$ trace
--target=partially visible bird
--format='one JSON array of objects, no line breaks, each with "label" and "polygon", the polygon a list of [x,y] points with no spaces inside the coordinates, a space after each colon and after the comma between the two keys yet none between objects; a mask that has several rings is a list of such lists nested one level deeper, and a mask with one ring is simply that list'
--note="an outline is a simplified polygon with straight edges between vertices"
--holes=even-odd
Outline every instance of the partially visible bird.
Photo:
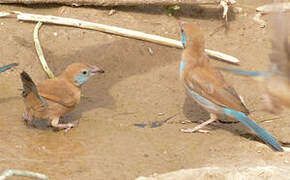
[{"label": "partially visible bird", "polygon": [[2,67],[0,67],[0,73],[5,71],[13,67],[19,65],[17,63],[13,63]]},{"label": "partially visible bird", "polygon": [[74,63],[69,65],[61,75],[53,79],[48,79],[41,82],[36,85],[24,70],[21,74],[21,78],[23,85],[23,90],[22,94],[26,108],[26,112],[23,116],[24,121],[33,126],[33,122],[36,120],[45,120],[49,126],[58,129],[63,129],[68,130],[76,125],[71,123],[63,124],[59,123],[60,117],[72,111],[80,101],[81,91],[81,86],[88,81],[91,77],[97,73],[104,73],[104,71],[98,67],[85,64],[78,63]]},{"label": "partially visible bird", "polygon": [[283,106],[290,108],[290,44],[289,40],[290,36],[290,18],[285,15],[278,13],[274,15],[272,22],[273,27],[272,46],[272,53],[268,55],[272,63],[271,69],[267,72],[248,71],[239,69],[231,68],[219,68],[219,69],[232,72],[236,74],[250,77],[260,84],[263,89],[263,97],[265,101],[265,110],[274,114],[279,114],[283,110]]},{"label": "partially visible bird", "polygon": [[256,132],[259,137],[277,151],[283,151],[283,150],[275,138],[268,132],[247,116],[249,112],[236,92],[233,87],[228,84],[224,79],[220,71],[212,66],[209,62],[208,56],[204,52],[205,49],[204,36],[200,29],[195,25],[182,22],[180,26],[181,36],[181,40],[184,47],[182,54],[182,60],[180,66],[180,77],[186,90],[192,99],[204,108],[210,113],[210,119],[192,129],[186,129],[181,131],[186,132],[194,132],[214,121],[219,117],[228,117],[233,118],[241,122]]}]

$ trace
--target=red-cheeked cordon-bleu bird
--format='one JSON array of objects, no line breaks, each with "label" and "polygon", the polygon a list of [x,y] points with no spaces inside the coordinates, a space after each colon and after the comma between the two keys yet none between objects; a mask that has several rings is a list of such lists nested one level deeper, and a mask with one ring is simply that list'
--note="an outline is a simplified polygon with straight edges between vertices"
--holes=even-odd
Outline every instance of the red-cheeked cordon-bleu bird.
[{"label": "red-cheeked cordon-bleu bird", "polygon": [[265,102],[265,110],[271,113],[276,114],[280,114],[284,107],[290,108],[290,40],[289,42],[290,34],[290,19],[286,14],[282,14],[282,12],[273,15],[272,23],[273,29],[273,35],[271,40],[272,46],[272,53],[268,55],[272,65],[271,69],[267,72],[248,71],[239,69],[231,68],[218,68],[225,71],[229,71],[239,75],[245,76],[249,77],[257,82],[262,87],[263,91],[262,97],[264,98]]},{"label": "red-cheeked cordon-bleu bird", "polygon": [[61,75],[53,79],[48,79],[38,83],[37,85],[33,82],[29,75],[24,71],[21,74],[21,78],[23,85],[23,90],[22,94],[24,101],[26,111],[23,116],[24,121],[26,121],[29,125],[33,125],[33,121],[38,119],[47,121],[48,125],[56,129],[64,129],[67,131],[76,125],[71,123],[63,124],[59,123],[60,117],[72,111],[80,101],[81,91],[81,86],[88,81],[91,77],[97,73],[104,73],[104,71],[98,67],[90,65],[78,63],[74,63],[69,65]]},{"label": "red-cheeked cordon-bleu bird", "polygon": [[183,129],[182,132],[194,132],[214,121],[219,117],[229,117],[238,120],[256,132],[259,137],[277,151],[283,151],[283,150],[275,138],[268,132],[247,116],[249,112],[232,86],[225,81],[221,72],[210,64],[208,56],[204,52],[205,49],[204,36],[200,29],[194,24],[189,24],[182,22],[180,25],[181,37],[181,41],[184,47],[182,54],[182,60],[180,64],[180,77],[187,92],[188,92],[189,96],[210,113],[210,119],[207,121],[192,129]]}]

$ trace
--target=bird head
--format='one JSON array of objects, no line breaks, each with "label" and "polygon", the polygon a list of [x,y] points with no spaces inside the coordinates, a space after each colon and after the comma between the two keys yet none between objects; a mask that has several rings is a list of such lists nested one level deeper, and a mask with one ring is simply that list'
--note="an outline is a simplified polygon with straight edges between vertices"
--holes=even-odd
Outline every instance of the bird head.
[{"label": "bird head", "polygon": [[104,73],[104,70],[96,66],[91,65],[87,64],[77,63],[73,63],[67,67],[60,77],[64,77],[65,78],[70,82],[77,86],[80,86],[87,82],[90,78],[91,77],[97,73]]},{"label": "bird head", "polygon": [[198,26],[194,24],[189,24],[185,22],[181,22],[180,25],[181,41],[185,49],[187,50],[189,56],[190,55],[195,56],[199,56],[204,53],[204,36],[202,32]]}]

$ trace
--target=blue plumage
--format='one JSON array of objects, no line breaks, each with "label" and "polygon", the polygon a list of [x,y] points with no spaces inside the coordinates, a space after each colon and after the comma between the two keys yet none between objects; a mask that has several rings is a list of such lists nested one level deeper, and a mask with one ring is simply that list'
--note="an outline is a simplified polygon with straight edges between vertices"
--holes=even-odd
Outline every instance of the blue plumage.
[{"label": "blue plumage", "polygon": [[180,78],[182,78],[182,74],[184,67],[184,61],[181,61],[180,64],[180,71],[179,72]]},{"label": "blue plumage", "polygon": [[1,67],[0,68],[0,72],[3,72],[13,67],[19,65],[17,63],[13,63],[5,66]]},{"label": "blue plumage", "polygon": [[185,49],[187,43],[186,38],[185,32],[183,28],[183,26],[181,26],[181,42]]},{"label": "blue plumage", "polygon": [[208,110],[212,112],[216,112],[217,114],[221,114],[232,117],[238,120],[242,123],[250,128],[265,142],[278,151],[283,151],[282,147],[279,144],[275,138],[266,130],[260,126],[246,115],[244,113],[240,112],[227,108],[222,107],[201,96],[195,92],[186,87],[185,87],[187,91],[192,98],[196,100],[196,102]]},{"label": "blue plumage", "polygon": [[235,73],[240,75],[249,76],[269,76],[272,74],[268,72],[264,72],[250,71],[246,71],[241,69],[231,68],[225,68],[219,67],[218,69],[225,71],[227,71]]},{"label": "blue plumage", "polygon": [[254,130],[261,139],[268,144],[273,148],[278,151],[283,151],[282,147],[280,145],[274,137],[266,130],[260,126],[255,122],[248,117],[248,116],[243,113],[230,109],[226,108],[222,108],[225,114],[226,114],[229,116],[233,117],[253,130]]},{"label": "blue plumage", "polygon": [[199,28],[192,24],[181,23],[180,32],[181,30],[181,41],[185,49],[182,51],[182,60],[180,64],[180,75],[186,90],[192,98],[194,100],[210,113],[210,119],[191,129],[181,130],[184,132],[194,132],[211,123],[218,119],[220,117],[230,117],[238,120],[245,125],[254,130],[257,135],[274,149],[278,151],[283,151],[277,140],[267,131],[247,116],[248,110],[234,89],[224,80],[222,75],[218,69],[228,71],[247,76],[271,76],[271,73],[265,72],[244,71],[244,70],[229,68],[215,68],[211,66],[206,55],[204,53],[204,39],[203,34]]},{"label": "blue plumage", "polygon": [[75,78],[75,81],[78,85],[82,85],[83,84],[89,80],[91,76],[91,72],[92,74],[91,70],[87,69],[82,70]]}]

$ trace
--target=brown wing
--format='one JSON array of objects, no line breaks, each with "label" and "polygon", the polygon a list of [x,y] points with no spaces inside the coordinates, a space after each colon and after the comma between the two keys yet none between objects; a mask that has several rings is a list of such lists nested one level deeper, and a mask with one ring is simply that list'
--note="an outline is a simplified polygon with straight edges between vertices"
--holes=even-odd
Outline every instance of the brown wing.
[{"label": "brown wing", "polygon": [[290,45],[289,41],[290,35],[290,16],[285,13],[280,12],[274,15],[273,16],[272,23],[273,27],[272,46],[272,53],[268,55],[270,59],[273,64],[273,66],[272,70],[286,77],[290,80]]},{"label": "brown wing", "polygon": [[58,79],[48,79],[38,84],[37,89],[38,87],[39,95],[45,98],[63,105],[63,106],[70,107],[74,106],[78,103],[75,97],[75,94],[68,84],[64,80]]},{"label": "brown wing", "polygon": [[229,85],[225,81],[222,74],[211,66],[209,65],[203,65],[205,66],[188,67],[188,69],[185,69],[184,80],[185,85],[190,89],[202,96],[215,103],[221,106],[230,108],[247,114],[249,113],[247,109],[241,101],[240,97],[239,97],[234,89]]}]

